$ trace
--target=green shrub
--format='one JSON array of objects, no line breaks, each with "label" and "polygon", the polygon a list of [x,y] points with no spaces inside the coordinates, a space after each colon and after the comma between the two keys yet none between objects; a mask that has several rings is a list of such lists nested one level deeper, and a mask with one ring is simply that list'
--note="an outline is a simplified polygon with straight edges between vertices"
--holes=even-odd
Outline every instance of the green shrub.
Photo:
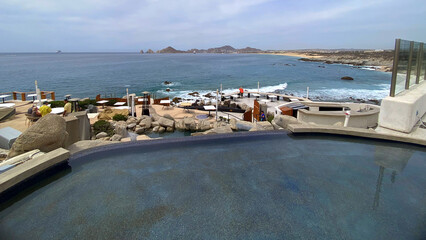
[{"label": "green shrub", "polygon": [[269,115],[268,113],[267,120],[268,122],[272,122],[273,118],[274,120],[274,115]]},{"label": "green shrub", "polygon": [[52,101],[48,103],[51,105],[51,108],[62,107],[64,107],[65,104],[64,101]]},{"label": "green shrub", "polygon": [[89,108],[88,107],[88,105],[96,105],[96,100],[94,99],[85,99],[87,100],[79,101],[79,104],[80,108],[85,109]]},{"label": "green shrub", "polygon": [[94,134],[96,135],[101,132],[105,132],[110,136],[112,136],[114,132],[112,131],[114,130],[110,123],[108,121],[104,120],[99,120],[93,124]]},{"label": "green shrub", "polygon": [[116,121],[125,121],[127,120],[127,116],[120,114],[116,114],[113,116],[113,120]]}]

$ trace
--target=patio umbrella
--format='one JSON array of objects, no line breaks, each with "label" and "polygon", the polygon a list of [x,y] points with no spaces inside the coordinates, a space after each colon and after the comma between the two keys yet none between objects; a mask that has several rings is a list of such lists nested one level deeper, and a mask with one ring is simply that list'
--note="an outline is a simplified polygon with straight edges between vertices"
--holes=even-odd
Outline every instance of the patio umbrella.
[{"label": "patio umbrella", "polygon": [[36,79],[35,83],[37,98],[37,102],[38,100],[37,105],[40,107],[42,105],[41,98],[41,93],[39,88],[38,87],[37,81]]}]

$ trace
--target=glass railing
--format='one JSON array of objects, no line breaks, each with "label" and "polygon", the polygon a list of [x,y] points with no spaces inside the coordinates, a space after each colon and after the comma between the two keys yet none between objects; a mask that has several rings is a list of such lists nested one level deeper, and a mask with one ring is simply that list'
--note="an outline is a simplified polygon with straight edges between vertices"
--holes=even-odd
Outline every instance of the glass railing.
[{"label": "glass railing", "polygon": [[395,44],[395,53],[394,58],[392,78],[390,96],[395,96],[403,91],[408,89],[416,84],[418,84],[423,81],[426,77],[426,50],[423,42],[418,42],[396,39]]}]

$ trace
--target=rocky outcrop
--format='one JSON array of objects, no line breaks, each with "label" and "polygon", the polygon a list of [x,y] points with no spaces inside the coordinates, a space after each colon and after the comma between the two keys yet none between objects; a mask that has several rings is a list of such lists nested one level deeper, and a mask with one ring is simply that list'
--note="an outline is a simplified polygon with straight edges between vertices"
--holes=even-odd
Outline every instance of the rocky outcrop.
[{"label": "rocky outcrop", "polygon": [[66,125],[65,120],[61,117],[57,115],[52,114],[48,114],[40,119],[35,124],[30,127],[17,138],[13,144],[9,152],[8,157],[9,158],[13,157],[32,150],[37,149],[43,152],[47,152],[51,151],[60,147],[65,147],[65,144],[68,137],[68,133],[66,131]]},{"label": "rocky outcrop", "polygon": [[122,136],[122,137],[126,137],[128,134],[127,130],[127,126],[126,122],[122,121],[120,121],[115,124],[114,133],[115,133]]},{"label": "rocky outcrop", "polygon": [[194,131],[197,129],[197,126],[194,118],[186,117],[182,120],[184,121],[185,129],[185,130]]},{"label": "rocky outcrop", "polygon": [[160,117],[160,119],[158,121],[159,125],[163,127],[169,127],[174,128],[174,121],[164,117]]},{"label": "rocky outcrop", "polygon": [[175,128],[180,131],[184,131],[186,129],[185,124],[183,119],[179,119],[177,120],[176,120],[175,124]]},{"label": "rocky outcrop", "polygon": [[148,49],[146,53],[150,54],[154,54],[154,51],[152,49]]},{"label": "rocky outcrop", "polygon": [[185,51],[183,51],[177,50],[170,46],[168,46],[168,47],[161,50],[157,51],[157,53],[185,53]]},{"label": "rocky outcrop", "polygon": [[207,120],[203,119],[199,121],[198,124],[197,130],[200,131],[205,131],[210,129],[211,128],[210,126],[210,122]]},{"label": "rocky outcrop", "polygon": [[148,129],[151,128],[152,122],[151,118],[150,117],[146,117],[140,120],[142,121],[139,122],[139,126],[144,129]]},{"label": "rocky outcrop", "polygon": [[341,80],[354,80],[352,77],[348,76],[343,76],[345,77],[341,77]]},{"label": "rocky outcrop", "polygon": [[270,122],[266,121],[262,122],[257,122],[254,127],[249,130],[250,131],[267,131],[274,130],[274,128]]},{"label": "rocky outcrop", "polygon": [[272,121],[274,124],[284,129],[288,129],[288,125],[291,124],[300,124],[300,121],[297,119],[291,116],[285,115],[277,115]]}]

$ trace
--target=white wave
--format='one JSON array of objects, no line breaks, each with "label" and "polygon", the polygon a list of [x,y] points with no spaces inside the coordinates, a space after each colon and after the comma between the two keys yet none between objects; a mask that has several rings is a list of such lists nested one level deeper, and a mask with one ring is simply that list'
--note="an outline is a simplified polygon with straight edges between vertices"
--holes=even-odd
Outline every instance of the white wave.
[{"label": "white wave", "polygon": [[169,87],[174,86],[179,86],[182,84],[179,82],[171,82],[170,84],[166,84],[163,82],[160,84],[163,86]]},{"label": "white wave", "polygon": [[[389,95],[389,84],[380,84],[380,89],[350,89],[346,88],[338,89],[312,89],[309,93],[309,98],[313,99],[324,100],[337,100],[358,99],[364,99],[362,100],[375,99],[379,100]],[[302,92],[300,91],[296,91],[291,93],[297,96],[306,96],[306,91]]]},{"label": "white wave", "polygon": [[[165,90],[159,90],[156,92],[163,95],[167,95],[173,98],[174,97],[178,97],[184,99],[206,99],[208,98],[203,96],[209,93],[213,96],[216,96],[216,91],[214,90],[193,90],[175,91],[172,89],[170,90],[172,91],[168,92]],[[260,88],[260,92],[271,92],[271,93],[277,90],[283,91],[283,90],[287,88],[287,83],[283,83],[283,84],[262,87]],[[224,94],[228,94],[235,93],[239,92],[238,88],[230,88],[226,89],[221,90]],[[200,96],[193,96],[187,94],[192,93],[194,92],[198,92]],[[243,89],[246,91],[250,91],[257,92],[258,88],[252,89]]]}]

